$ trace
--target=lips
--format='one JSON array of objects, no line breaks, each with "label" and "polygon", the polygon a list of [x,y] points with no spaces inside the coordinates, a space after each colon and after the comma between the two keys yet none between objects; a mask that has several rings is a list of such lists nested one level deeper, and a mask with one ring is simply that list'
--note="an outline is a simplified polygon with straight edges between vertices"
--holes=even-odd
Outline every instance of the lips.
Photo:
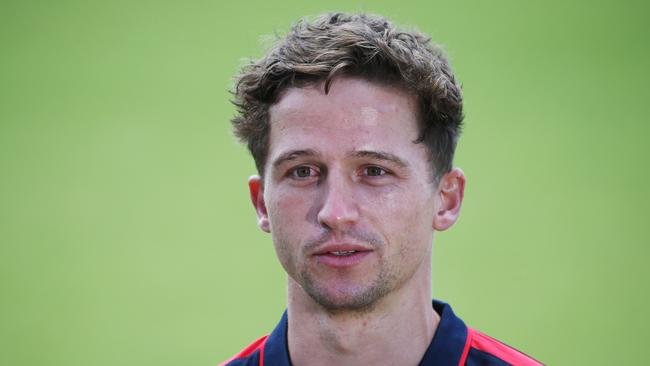
[{"label": "lips", "polygon": [[370,249],[360,245],[346,244],[339,244],[335,245],[328,245],[315,251],[314,257],[319,263],[327,266],[340,269],[341,268],[351,267],[360,263],[373,251]]}]

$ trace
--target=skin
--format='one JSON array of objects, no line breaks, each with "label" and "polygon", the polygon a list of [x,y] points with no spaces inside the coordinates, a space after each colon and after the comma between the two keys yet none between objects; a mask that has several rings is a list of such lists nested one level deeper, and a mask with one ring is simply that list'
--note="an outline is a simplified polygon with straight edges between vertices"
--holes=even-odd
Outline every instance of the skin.
[{"label": "skin", "polygon": [[[288,275],[288,339],[290,356],[294,365],[417,365],[432,340],[439,318],[431,306],[431,245],[434,233],[449,228],[458,218],[463,197],[465,178],[460,169],[452,169],[435,184],[425,145],[412,143],[418,136],[415,98],[399,89],[356,78],[343,77],[334,80],[329,93],[325,94],[321,84],[286,90],[270,110],[271,124],[270,145],[264,180],[255,175],[249,179],[251,198],[257,213],[259,228],[271,234],[278,258]],[[366,251],[362,259],[349,266],[333,267],[320,261],[317,253],[332,245],[357,245]]]}]

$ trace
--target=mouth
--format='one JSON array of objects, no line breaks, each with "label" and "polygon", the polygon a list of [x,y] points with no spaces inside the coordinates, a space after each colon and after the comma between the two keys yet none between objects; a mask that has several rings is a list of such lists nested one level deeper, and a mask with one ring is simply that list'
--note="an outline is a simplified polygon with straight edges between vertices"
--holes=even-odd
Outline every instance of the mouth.
[{"label": "mouth", "polygon": [[360,252],[356,250],[348,250],[344,251],[331,251],[325,254],[328,254],[336,256],[346,256],[354,254],[358,252]]},{"label": "mouth", "polygon": [[333,245],[324,248],[315,253],[314,256],[317,262],[326,266],[340,269],[354,266],[359,264],[372,253],[372,250],[358,245]]}]

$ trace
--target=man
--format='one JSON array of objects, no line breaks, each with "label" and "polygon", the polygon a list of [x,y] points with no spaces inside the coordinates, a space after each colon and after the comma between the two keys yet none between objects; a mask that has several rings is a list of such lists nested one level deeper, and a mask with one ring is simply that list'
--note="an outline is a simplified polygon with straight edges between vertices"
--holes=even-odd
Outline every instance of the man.
[{"label": "man", "polygon": [[386,19],[368,15],[331,14],[297,24],[264,58],[244,68],[234,91],[239,114],[232,120],[236,135],[248,145],[260,174],[249,179],[250,195],[262,230],[271,234],[279,260],[288,274],[288,308],[274,332],[258,340],[221,365],[540,365],[535,360],[464,325],[447,304],[431,300],[431,245],[434,232],[450,228],[459,216],[466,179],[460,169],[451,167],[462,118],[462,95],[444,55],[420,33],[398,31]]}]

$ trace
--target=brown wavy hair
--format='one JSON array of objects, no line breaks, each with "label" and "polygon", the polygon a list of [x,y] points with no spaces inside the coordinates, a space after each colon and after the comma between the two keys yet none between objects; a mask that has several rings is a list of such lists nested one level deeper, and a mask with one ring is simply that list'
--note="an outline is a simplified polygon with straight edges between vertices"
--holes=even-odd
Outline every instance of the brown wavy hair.
[{"label": "brown wavy hair", "polygon": [[263,176],[268,152],[270,128],[269,109],[285,89],[323,82],[326,94],[334,77],[342,75],[360,77],[383,84],[397,86],[417,97],[420,134],[415,143],[425,143],[433,166],[434,178],[438,178],[451,169],[453,157],[463,118],[461,89],[442,50],[425,35],[416,31],[401,31],[385,18],[375,15],[334,13],[319,16],[312,21],[301,20],[259,60],[244,66],[237,78],[233,95],[238,114],[231,120],[235,135],[247,145],[254,159],[259,174]]}]

